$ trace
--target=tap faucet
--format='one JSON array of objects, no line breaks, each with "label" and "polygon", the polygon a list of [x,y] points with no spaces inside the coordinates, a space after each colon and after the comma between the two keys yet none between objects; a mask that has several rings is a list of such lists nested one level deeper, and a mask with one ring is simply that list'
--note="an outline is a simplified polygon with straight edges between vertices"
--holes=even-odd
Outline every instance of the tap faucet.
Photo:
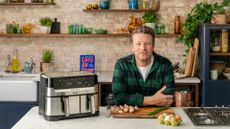
[{"label": "tap faucet", "polygon": [[30,60],[30,66],[34,74],[35,72],[36,74],[36,64],[33,60],[33,57],[31,57]]}]

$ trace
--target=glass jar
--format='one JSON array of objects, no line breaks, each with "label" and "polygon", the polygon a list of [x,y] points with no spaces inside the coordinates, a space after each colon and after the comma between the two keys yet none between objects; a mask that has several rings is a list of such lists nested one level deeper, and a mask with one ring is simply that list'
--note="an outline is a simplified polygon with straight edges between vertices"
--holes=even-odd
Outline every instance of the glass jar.
[{"label": "glass jar", "polygon": [[223,29],[221,35],[221,47],[222,45],[221,51],[224,53],[228,52],[228,33],[226,29]]},{"label": "glass jar", "polygon": [[161,29],[161,34],[165,34],[165,26],[166,25],[162,24]]},{"label": "glass jar", "polygon": [[162,24],[160,23],[156,25],[156,34],[161,34]]},{"label": "glass jar", "polygon": [[148,10],[149,8],[149,4],[150,6],[149,0],[142,0],[142,9],[144,10]]},{"label": "glass jar", "polygon": [[230,23],[230,7],[224,7],[225,10],[226,20],[227,23]]},{"label": "glass jar", "polygon": [[215,37],[212,45],[212,51],[215,52],[220,52],[221,48],[220,46],[220,42],[218,37]]}]

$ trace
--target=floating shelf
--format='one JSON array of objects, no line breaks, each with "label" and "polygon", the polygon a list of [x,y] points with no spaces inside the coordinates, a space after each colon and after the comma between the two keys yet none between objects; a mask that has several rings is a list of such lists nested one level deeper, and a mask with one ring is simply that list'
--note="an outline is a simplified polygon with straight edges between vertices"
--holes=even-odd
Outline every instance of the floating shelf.
[{"label": "floating shelf", "polygon": [[[0,37],[129,37],[132,35],[128,34],[0,34]],[[160,35],[156,35],[156,37],[166,37],[164,38],[171,37],[176,37],[179,35],[177,34],[158,34]]]},{"label": "floating shelf", "polygon": [[54,5],[57,3],[0,3],[0,6],[23,6],[26,5],[24,6],[33,5]]},{"label": "floating shelf", "polygon": [[211,56],[230,56],[230,52],[227,53],[223,53],[219,52],[217,53],[210,53]]},{"label": "floating shelf", "polygon": [[151,10],[153,9],[149,10],[145,10],[133,9],[97,9],[89,10],[85,9],[82,11],[89,12],[156,12],[156,10]]}]

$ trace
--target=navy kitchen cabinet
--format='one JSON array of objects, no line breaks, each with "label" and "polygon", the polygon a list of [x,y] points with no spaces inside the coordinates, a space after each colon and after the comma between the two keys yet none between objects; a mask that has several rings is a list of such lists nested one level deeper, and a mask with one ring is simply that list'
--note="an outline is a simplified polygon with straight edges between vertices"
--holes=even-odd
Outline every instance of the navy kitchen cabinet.
[{"label": "navy kitchen cabinet", "polygon": [[[213,45],[215,41],[215,37],[216,38],[220,44],[220,48],[221,48],[222,36],[221,38],[222,32],[223,30],[227,30],[228,36],[228,44],[230,44],[229,42],[230,36],[229,37],[230,29],[230,24],[204,24],[200,27],[199,34],[200,45],[199,58],[199,76],[201,80],[201,87],[202,95],[201,105],[206,106],[226,106],[230,105],[230,81],[223,73],[223,71],[227,68],[225,67],[230,67],[230,50],[228,45],[228,52],[224,53],[220,51],[220,52],[213,51]],[[213,69],[217,69],[218,73],[218,79],[214,80],[210,78],[210,70],[212,70]]]}]

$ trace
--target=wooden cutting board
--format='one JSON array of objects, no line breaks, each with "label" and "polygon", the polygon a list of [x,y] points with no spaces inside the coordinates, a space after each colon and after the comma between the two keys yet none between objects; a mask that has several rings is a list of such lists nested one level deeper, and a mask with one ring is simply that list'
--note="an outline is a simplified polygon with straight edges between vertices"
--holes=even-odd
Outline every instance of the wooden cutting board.
[{"label": "wooden cutting board", "polygon": [[191,77],[194,77],[196,73],[197,69],[198,61],[198,56],[199,46],[199,42],[198,38],[195,38],[194,45],[193,47],[195,51],[194,59],[193,63],[193,67],[192,70]]},{"label": "wooden cutting board", "polygon": [[148,113],[153,111],[159,109],[158,107],[143,107],[139,109],[140,110],[133,113],[124,113],[112,112],[112,116],[115,118],[157,118],[159,114],[160,115],[162,113],[175,114],[173,110],[170,108],[159,113],[155,115],[151,116],[148,115]]},{"label": "wooden cutting board", "polygon": [[184,72],[185,76],[190,77],[192,72],[194,58],[195,52],[194,48],[191,47],[189,50],[189,54],[188,54],[185,67],[185,71]]}]

